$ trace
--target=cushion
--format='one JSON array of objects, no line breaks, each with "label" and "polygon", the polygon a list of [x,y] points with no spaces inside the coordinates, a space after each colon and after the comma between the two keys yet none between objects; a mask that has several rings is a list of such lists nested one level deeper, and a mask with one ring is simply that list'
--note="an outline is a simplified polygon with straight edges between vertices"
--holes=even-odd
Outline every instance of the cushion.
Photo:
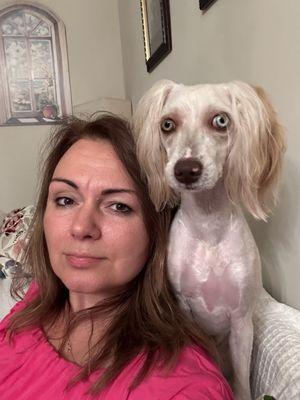
[{"label": "cushion", "polygon": [[23,255],[27,240],[26,236],[34,214],[35,208],[34,206],[29,206],[17,209],[16,209],[7,214],[6,214],[0,230],[0,278],[11,276],[16,266],[18,266]]},{"label": "cushion", "polygon": [[300,311],[276,301],[265,291],[258,302],[254,315],[254,338],[252,364],[252,383],[253,399],[260,399],[263,394],[268,394],[279,400],[296,400],[300,399]]},{"label": "cushion", "polygon": [[11,279],[9,278],[7,279],[0,279],[0,320],[6,316],[11,308],[13,307],[16,302],[11,296],[10,293]]},{"label": "cushion", "polygon": [[2,226],[2,224],[6,215],[6,213],[4,211],[0,210],[0,226]]}]

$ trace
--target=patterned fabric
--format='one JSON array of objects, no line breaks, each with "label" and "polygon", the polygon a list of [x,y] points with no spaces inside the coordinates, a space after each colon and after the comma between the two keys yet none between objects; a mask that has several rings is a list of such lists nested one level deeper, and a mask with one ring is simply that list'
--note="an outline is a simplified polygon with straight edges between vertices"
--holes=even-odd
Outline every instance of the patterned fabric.
[{"label": "patterned fabric", "polygon": [[26,236],[35,210],[34,206],[29,206],[22,208],[13,210],[5,216],[4,220],[0,229],[0,278],[4,278],[12,275],[16,267],[20,266],[19,263],[23,255],[26,244]]},{"label": "patterned fabric", "polygon": [[261,399],[263,394],[268,394],[279,400],[300,400],[300,311],[276,301],[265,291],[257,305],[254,315],[254,339],[252,361],[252,391],[254,399]]},{"label": "patterned fabric", "polygon": [[3,222],[6,215],[6,213],[1,210],[0,211],[0,227],[1,227]]},{"label": "patterned fabric", "polygon": [[[11,308],[15,305],[16,301],[10,294],[10,291],[12,280],[9,278],[5,279],[0,279],[0,321],[6,315],[8,314]],[[1,399],[1,395],[0,393],[0,397]]]}]

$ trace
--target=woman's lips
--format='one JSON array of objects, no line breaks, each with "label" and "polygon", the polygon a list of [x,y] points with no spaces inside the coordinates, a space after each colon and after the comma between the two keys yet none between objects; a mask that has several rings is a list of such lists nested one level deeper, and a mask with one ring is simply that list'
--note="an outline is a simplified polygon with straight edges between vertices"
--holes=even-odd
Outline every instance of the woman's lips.
[{"label": "woman's lips", "polygon": [[104,258],[87,256],[77,255],[66,255],[66,258],[68,262],[71,266],[80,268],[81,267],[88,267],[94,265],[101,260]]}]

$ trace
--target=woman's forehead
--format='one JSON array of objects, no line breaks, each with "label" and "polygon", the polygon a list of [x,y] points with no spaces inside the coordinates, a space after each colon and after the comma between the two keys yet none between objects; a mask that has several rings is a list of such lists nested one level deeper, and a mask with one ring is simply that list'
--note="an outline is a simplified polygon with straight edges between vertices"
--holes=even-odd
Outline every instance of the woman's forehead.
[{"label": "woman's forehead", "polygon": [[58,163],[53,174],[53,178],[57,177],[77,180],[79,183],[96,182],[121,186],[124,185],[129,188],[134,188],[135,184],[109,141],[104,139],[95,140],[91,139],[81,139],[73,144],[63,156]]}]

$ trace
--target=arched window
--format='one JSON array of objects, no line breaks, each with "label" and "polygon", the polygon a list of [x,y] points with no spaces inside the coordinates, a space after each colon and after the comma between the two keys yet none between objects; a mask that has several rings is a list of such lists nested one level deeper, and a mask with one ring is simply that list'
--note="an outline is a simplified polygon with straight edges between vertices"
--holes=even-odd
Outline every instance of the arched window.
[{"label": "arched window", "polygon": [[0,124],[47,123],[58,120],[61,116],[72,112],[70,93],[68,67],[66,47],[65,30],[63,24],[51,13],[39,7],[28,5],[16,5],[0,10]]}]

